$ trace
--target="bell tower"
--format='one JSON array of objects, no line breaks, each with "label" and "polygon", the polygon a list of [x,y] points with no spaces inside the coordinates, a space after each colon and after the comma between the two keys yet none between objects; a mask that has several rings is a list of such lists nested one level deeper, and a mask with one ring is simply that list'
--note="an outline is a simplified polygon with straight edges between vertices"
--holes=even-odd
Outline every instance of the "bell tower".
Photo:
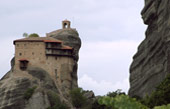
[{"label": "bell tower", "polygon": [[65,29],[69,29],[71,25],[71,22],[67,20],[63,20],[65,21],[62,21],[62,28]]}]

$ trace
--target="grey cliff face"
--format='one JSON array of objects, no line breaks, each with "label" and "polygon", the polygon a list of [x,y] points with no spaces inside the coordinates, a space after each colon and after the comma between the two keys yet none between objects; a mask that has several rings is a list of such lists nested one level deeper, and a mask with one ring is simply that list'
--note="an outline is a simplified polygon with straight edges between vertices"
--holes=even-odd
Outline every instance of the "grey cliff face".
[{"label": "grey cliff face", "polygon": [[[69,101],[70,100],[66,100],[64,96],[60,91],[55,84],[55,83],[53,80],[45,70],[38,68],[30,68],[23,74],[15,73],[15,74],[11,71],[10,71],[1,79],[0,84],[0,109],[46,109],[52,105],[49,95],[51,92],[56,93],[58,96],[59,94],[60,99],[71,108],[72,108],[72,106]],[[24,97],[26,92],[29,88],[31,88],[35,87],[36,85],[36,88],[34,92],[29,99],[25,99]]]},{"label": "grey cliff face", "polygon": [[170,1],[168,0],[145,0],[145,6],[141,13],[145,24],[149,26],[148,27],[146,31],[146,37],[139,46],[138,49],[137,53],[133,56],[133,61],[130,67],[130,86],[129,95],[132,96],[137,96],[144,97],[146,94],[150,94],[161,81],[165,78],[168,73],[170,73],[170,44],[169,40],[170,38],[170,33],[169,29],[170,25],[170,11],[169,9],[170,5]]}]

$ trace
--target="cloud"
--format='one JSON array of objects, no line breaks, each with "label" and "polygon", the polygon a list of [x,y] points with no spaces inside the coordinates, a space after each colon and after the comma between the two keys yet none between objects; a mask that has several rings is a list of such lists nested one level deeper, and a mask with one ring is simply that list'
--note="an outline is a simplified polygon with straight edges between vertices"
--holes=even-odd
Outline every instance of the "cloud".
[{"label": "cloud", "polygon": [[10,1],[10,0],[0,1],[0,27],[1,31],[0,35],[18,35],[23,33],[23,32],[45,34],[47,32],[53,31],[53,29],[57,29],[61,27],[61,21],[67,18],[72,21],[72,25],[78,29],[81,37],[83,40],[94,41],[109,40],[130,39],[134,39],[138,40],[143,38],[144,35],[143,32],[145,30],[145,26],[143,24],[141,17],[140,12],[143,6],[142,4],[143,0],[139,1],[129,0],[121,0],[117,1],[109,0],[107,2],[104,0],[75,0],[71,1],[67,0],[47,0],[49,1],[43,0],[31,0],[27,1],[17,0]]},{"label": "cloud", "polygon": [[98,81],[102,80],[103,79],[110,81],[111,81],[114,83],[118,81],[128,77],[129,75],[129,68],[132,61],[132,58],[135,53],[137,49],[137,45],[140,43],[136,41],[125,40],[123,41],[110,41],[92,42],[84,42],[82,43],[82,47],[80,50],[80,56],[78,74],[79,78],[83,76],[85,74],[90,75],[90,77],[94,78]]},{"label": "cloud", "polygon": [[112,92],[117,90],[118,89],[122,89],[122,91],[126,92],[126,94],[129,88],[129,82],[127,78],[123,80],[121,80],[115,83],[110,82],[106,80],[97,81],[93,78],[92,78],[89,76],[85,74],[80,78],[79,79],[78,84],[79,82],[79,87],[81,87],[85,90],[93,90],[96,96],[97,95],[104,95],[108,93],[108,92]]}]

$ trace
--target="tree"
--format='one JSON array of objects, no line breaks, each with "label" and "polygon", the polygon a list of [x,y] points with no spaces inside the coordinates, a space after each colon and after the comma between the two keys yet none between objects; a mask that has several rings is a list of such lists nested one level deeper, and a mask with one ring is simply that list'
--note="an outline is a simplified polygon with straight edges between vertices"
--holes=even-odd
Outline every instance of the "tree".
[{"label": "tree", "polygon": [[38,37],[40,36],[36,33],[33,33],[28,36],[30,37]]},{"label": "tree", "polygon": [[23,33],[23,37],[27,37],[26,38],[29,36],[28,33]]},{"label": "tree", "polygon": [[168,75],[167,76],[156,88],[155,91],[152,92],[150,96],[146,96],[142,101],[142,103],[146,105],[151,108],[153,108],[155,106],[166,105],[170,103],[170,74]]},{"label": "tree", "polygon": [[99,104],[104,105],[105,105],[110,108],[115,109],[150,109],[144,105],[143,106],[140,102],[136,101],[136,100],[135,98],[131,98],[127,95],[120,94],[122,95],[118,95],[115,97],[110,97],[108,96],[102,97],[98,100]]},{"label": "tree", "polygon": [[112,97],[116,97],[118,95],[126,95],[124,91],[123,93],[121,89],[117,89],[116,91],[107,93],[107,96]]},{"label": "tree", "polygon": [[87,102],[87,99],[84,95],[83,97],[84,93],[84,92],[82,88],[76,88],[70,91],[71,100],[73,105],[74,106],[77,108],[80,108],[84,106]]}]

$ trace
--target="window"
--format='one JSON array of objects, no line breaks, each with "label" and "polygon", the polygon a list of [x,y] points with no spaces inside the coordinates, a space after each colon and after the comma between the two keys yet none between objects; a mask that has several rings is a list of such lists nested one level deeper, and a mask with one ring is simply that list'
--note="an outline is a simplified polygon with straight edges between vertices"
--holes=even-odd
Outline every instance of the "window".
[{"label": "window", "polygon": [[20,60],[20,69],[22,70],[26,70],[28,66],[28,62],[30,61],[24,60]]},{"label": "window", "polygon": [[55,57],[55,60],[57,60],[57,57]]},{"label": "window", "polygon": [[67,28],[68,25],[66,24],[68,23],[64,23],[64,28]]},{"label": "window", "polygon": [[32,52],[32,55],[34,55],[34,52]]},{"label": "window", "polygon": [[63,29],[68,28],[70,28],[70,21],[66,20],[65,19],[62,23]]},{"label": "window", "polygon": [[23,53],[19,53],[19,56],[23,55],[21,54]]},{"label": "window", "polygon": [[57,73],[57,69],[55,69],[55,74],[56,78],[58,78],[57,75],[58,77]]}]

